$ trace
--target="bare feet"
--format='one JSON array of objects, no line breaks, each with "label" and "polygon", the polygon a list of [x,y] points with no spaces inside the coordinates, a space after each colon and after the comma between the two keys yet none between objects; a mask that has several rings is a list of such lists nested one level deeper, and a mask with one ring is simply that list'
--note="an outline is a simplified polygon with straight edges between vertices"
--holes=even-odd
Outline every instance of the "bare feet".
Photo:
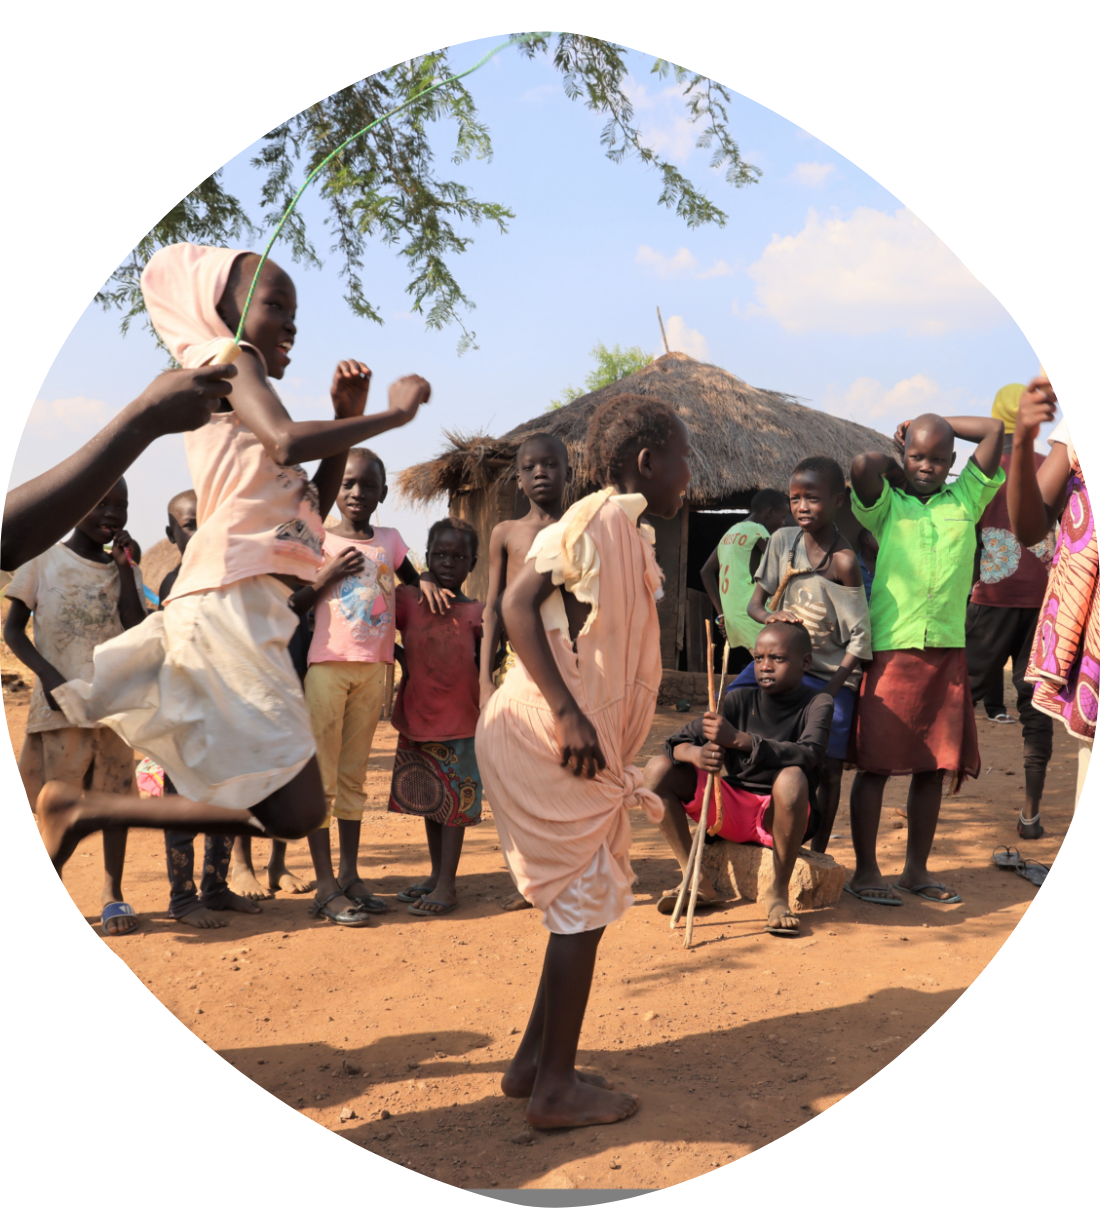
[{"label": "bare feet", "polygon": [[268,867],[268,887],[272,892],[279,891],[295,894],[302,894],[310,891],[313,887],[313,882],[303,880],[286,869],[276,870]]},{"label": "bare feet", "polygon": [[223,927],[227,925],[227,920],[221,918],[208,907],[200,905],[193,910],[173,920],[199,929],[214,929]]},{"label": "bare feet", "polygon": [[82,787],[55,780],[47,783],[38,795],[35,811],[41,836],[49,856],[59,874],[65,863],[73,853],[83,835],[79,825],[79,805]]},{"label": "bare feet", "polygon": [[502,904],[502,909],[509,912],[522,910],[532,908],[533,904],[517,891]]},{"label": "bare feet", "polygon": [[770,934],[780,934],[785,938],[796,937],[799,933],[799,919],[789,910],[787,902],[783,899],[773,899],[769,896],[767,902],[768,914],[766,928]]},{"label": "bare feet", "polygon": [[[519,1067],[514,1059],[501,1078],[501,1090],[509,1098],[529,1098],[532,1094],[537,1072],[537,1065]],[[606,1090],[613,1090],[613,1084],[600,1074],[574,1071],[577,1079],[582,1082]]]},{"label": "bare feet", "polygon": [[233,911],[250,914],[256,914],[261,913],[261,908],[252,901],[229,890],[222,901],[217,905],[213,905],[208,908],[218,912]]},{"label": "bare feet", "polygon": [[[696,901],[696,909],[706,908],[719,904],[722,900],[712,883],[706,875],[701,873],[698,895]],[[664,915],[673,915],[681,886],[665,890],[658,901],[657,906],[658,912]],[[690,898],[690,885],[684,900],[684,907],[685,911]]]},{"label": "bare feet", "polygon": [[252,900],[267,900],[274,896],[272,892],[266,889],[260,884],[251,868],[246,865],[233,864],[230,868],[227,879],[228,886],[232,892],[244,898]]},{"label": "bare feet", "polygon": [[541,1090],[529,1100],[525,1118],[532,1126],[542,1128],[564,1128],[613,1123],[633,1115],[640,1105],[637,1097],[628,1093],[608,1090],[593,1085],[574,1075],[573,1080],[551,1090]]}]

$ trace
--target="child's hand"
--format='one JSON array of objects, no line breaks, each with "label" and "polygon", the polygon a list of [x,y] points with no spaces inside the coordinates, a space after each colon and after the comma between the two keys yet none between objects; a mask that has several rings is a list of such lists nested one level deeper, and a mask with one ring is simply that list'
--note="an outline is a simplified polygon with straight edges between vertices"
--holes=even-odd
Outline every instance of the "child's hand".
[{"label": "child's hand", "polygon": [[789,610],[781,610],[777,612],[769,614],[764,624],[773,624],[778,622],[782,622],[799,625],[803,625],[804,621],[801,617]]},{"label": "child's hand", "polygon": [[726,634],[726,627],[724,614],[719,614],[716,618],[715,625],[724,638]]},{"label": "child's hand", "polygon": [[353,546],[349,546],[332,557],[326,557],[324,562],[318,574],[318,583],[326,583],[356,574],[364,568],[364,557],[362,552]]},{"label": "child's hand", "polygon": [[433,580],[421,576],[418,587],[419,592],[418,603],[426,601],[432,613],[441,616],[451,608],[451,602],[455,593],[447,589],[439,587]]},{"label": "child's hand", "polygon": [[136,401],[158,435],[171,434],[195,430],[208,422],[212,414],[231,393],[232,387],[230,380],[238,374],[237,366],[230,364],[225,364],[194,369],[174,369],[159,375],[142,393]]},{"label": "child's hand", "polygon": [[694,748],[692,762],[701,770],[708,774],[720,775],[724,770],[724,749],[713,741]]},{"label": "child's hand", "polygon": [[572,768],[574,776],[583,775],[590,779],[606,768],[606,762],[599,744],[598,736],[590,721],[579,709],[574,709],[556,720],[557,735],[562,755],[560,766]]},{"label": "child's hand", "polygon": [[334,373],[330,394],[336,418],[350,418],[364,415],[371,379],[371,370],[364,363],[354,360],[343,360],[338,365]]},{"label": "child's hand", "polygon": [[1038,437],[1041,424],[1051,422],[1054,418],[1057,405],[1057,398],[1047,378],[1042,375],[1032,380],[1021,397],[1015,431],[1015,435],[1021,439],[1034,441]]},{"label": "child's hand", "polygon": [[715,743],[722,747],[727,748],[732,746],[736,740],[736,731],[727,719],[716,713],[707,712],[704,716],[702,722],[702,730],[709,743]]},{"label": "child's hand", "polygon": [[52,695],[52,691],[66,682],[66,677],[51,666],[46,674],[39,676],[44,690],[46,700],[51,710],[61,712],[60,706]]},{"label": "child's hand", "polygon": [[431,394],[431,388],[428,382],[417,374],[405,376],[392,384],[389,390],[390,411],[400,417],[402,424],[410,421],[415,417],[420,405],[428,402]]},{"label": "child's hand", "polygon": [[899,424],[894,434],[893,441],[896,451],[900,457],[904,457],[906,432],[913,420],[906,420]]},{"label": "child's hand", "polygon": [[133,549],[133,541],[126,530],[119,530],[116,534],[112,544],[111,555],[115,563],[120,568],[134,566]]}]

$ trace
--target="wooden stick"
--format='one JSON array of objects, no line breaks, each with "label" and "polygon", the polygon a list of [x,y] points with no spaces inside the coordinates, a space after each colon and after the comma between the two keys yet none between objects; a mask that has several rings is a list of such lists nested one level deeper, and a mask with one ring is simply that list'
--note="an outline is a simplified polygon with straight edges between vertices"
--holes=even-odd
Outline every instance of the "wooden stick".
[{"label": "wooden stick", "polygon": [[670,350],[668,345],[662,318],[659,306],[657,308],[657,315],[660,327],[663,342],[666,354],[668,354]]},{"label": "wooden stick", "polygon": [[[715,712],[719,711],[724,695],[730,649],[729,643],[727,641],[724,646],[723,663],[718,695],[715,703],[716,705]],[[718,794],[716,806],[716,817],[713,826],[707,829],[709,834],[714,835],[720,831],[724,820],[723,803],[720,788],[716,783]]]},{"label": "wooden stick", "polygon": [[[708,777],[704,798],[692,851],[693,860],[689,860],[692,885],[686,913],[685,948],[690,947],[693,933],[693,926],[705,841],[704,836],[708,827],[710,805],[717,788],[717,777],[712,773]],[[707,640],[708,710],[713,714],[717,708],[714,675],[714,646],[711,624],[708,619],[705,624]]]}]

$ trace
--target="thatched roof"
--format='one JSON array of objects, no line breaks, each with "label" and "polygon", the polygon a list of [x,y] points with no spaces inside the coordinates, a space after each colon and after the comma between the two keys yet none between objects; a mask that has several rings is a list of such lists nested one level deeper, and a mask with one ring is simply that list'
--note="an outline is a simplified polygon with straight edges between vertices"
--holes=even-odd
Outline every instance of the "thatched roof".
[{"label": "thatched roof", "polygon": [[501,438],[445,432],[449,445],[436,459],[405,469],[397,478],[399,490],[409,500],[424,504],[440,496],[482,489],[511,471],[516,451],[523,438],[542,431],[558,436],[567,446],[573,471],[572,499],[585,494],[597,485],[589,479],[583,458],[589,417],[604,400],[624,392],[660,397],[674,406],[690,430],[693,454],[688,503],[711,507],[723,500],[769,486],[786,491],[791,470],[804,456],[831,455],[846,470],[856,454],[873,450],[893,454],[892,441],[880,432],[809,407],[787,395],[751,386],[721,368],[672,351],[635,374],[517,426]]}]

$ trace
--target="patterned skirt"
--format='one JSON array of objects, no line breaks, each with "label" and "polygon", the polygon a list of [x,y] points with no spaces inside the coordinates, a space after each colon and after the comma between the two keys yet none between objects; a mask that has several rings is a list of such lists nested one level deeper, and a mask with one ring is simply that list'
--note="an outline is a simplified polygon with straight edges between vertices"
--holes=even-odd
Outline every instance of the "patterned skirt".
[{"label": "patterned skirt", "polygon": [[414,815],[447,826],[468,826],[480,823],[483,791],[475,753],[475,741],[473,737],[440,741],[416,742],[399,733],[388,808],[392,812]]},{"label": "patterned skirt", "polygon": [[1079,463],[1074,460],[1067,488],[1068,496],[1058,534],[1056,550],[1046,594],[1040,614],[1025,680],[1037,684],[1033,699],[1034,707],[1062,722],[1073,736],[1090,743],[1095,737],[1100,689],[1100,588],[1098,584],[1098,544],[1095,520]]}]

